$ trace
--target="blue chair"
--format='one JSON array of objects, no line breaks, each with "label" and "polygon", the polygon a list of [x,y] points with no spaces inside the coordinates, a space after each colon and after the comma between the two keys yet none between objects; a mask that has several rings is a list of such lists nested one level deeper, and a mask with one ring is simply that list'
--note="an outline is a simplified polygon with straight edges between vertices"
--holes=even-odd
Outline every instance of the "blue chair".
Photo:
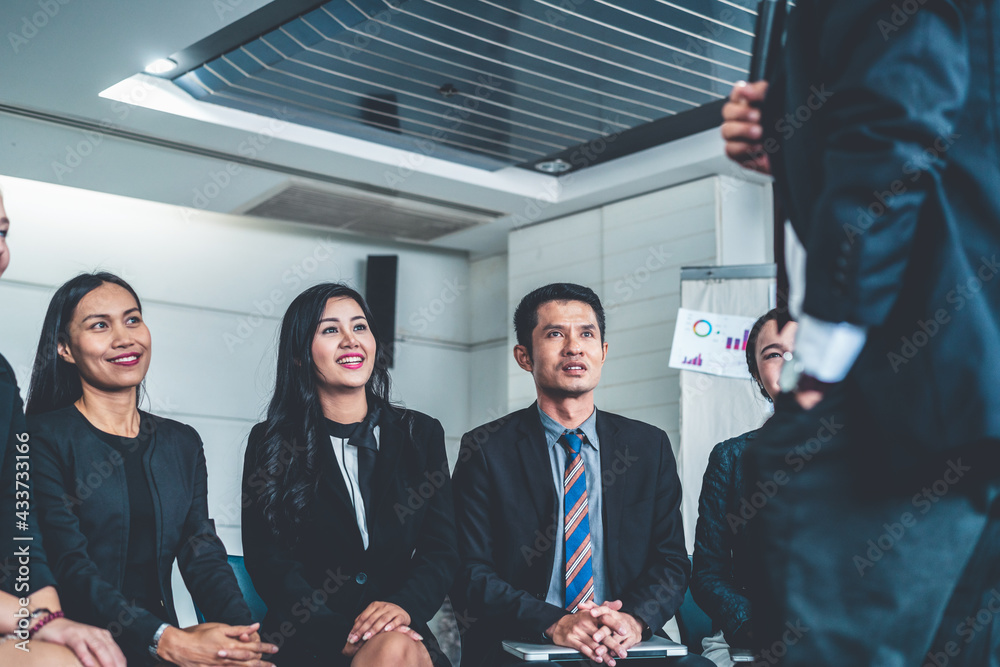
[{"label": "blue chair", "polygon": [[702,640],[713,634],[711,620],[694,600],[689,587],[685,593],[684,601],[676,614],[681,643],[688,647],[690,653],[702,654]]},{"label": "blue chair", "polygon": [[[246,567],[242,556],[228,555],[228,561],[235,574],[241,592],[250,609],[252,622],[257,622],[262,620],[267,611],[266,605],[257,593]],[[205,623],[206,619],[199,608],[194,606],[199,623]]]}]

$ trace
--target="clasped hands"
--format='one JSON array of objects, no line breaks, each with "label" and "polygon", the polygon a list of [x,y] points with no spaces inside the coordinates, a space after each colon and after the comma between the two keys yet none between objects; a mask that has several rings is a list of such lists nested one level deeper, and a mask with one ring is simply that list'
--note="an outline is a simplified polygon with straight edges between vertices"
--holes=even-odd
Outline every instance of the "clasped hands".
[{"label": "clasped hands", "polygon": [[546,635],[552,638],[554,644],[575,649],[596,663],[603,663],[613,667],[616,663],[615,658],[626,659],[628,649],[641,641],[643,628],[641,623],[634,617],[626,613],[621,612],[622,604],[621,600],[607,601],[600,605],[592,602],[582,603],[576,613],[564,616],[546,630]]},{"label": "clasped hands", "polygon": [[408,613],[397,605],[388,602],[374,601],[357,617],[348,635],[347,642],[342,650],[342,654],[347,657],[353,657],[365,643],[380,632],[400,632],[405,634],[415,641],[422,641],[423,637],[409,627],[411,619]]},{"label": "clasped hands", "polygon": [[158,655],[167,662],[182,667],[273,667],[272,663],[263,660],[263,655],[276,653],[278,649],[273,644],[262,642],[258,632],[260,624],[256,623],[249,626],[231,626],[226,624],[209,622],[182,629],[171,626],[164,631],[158,647]]}]

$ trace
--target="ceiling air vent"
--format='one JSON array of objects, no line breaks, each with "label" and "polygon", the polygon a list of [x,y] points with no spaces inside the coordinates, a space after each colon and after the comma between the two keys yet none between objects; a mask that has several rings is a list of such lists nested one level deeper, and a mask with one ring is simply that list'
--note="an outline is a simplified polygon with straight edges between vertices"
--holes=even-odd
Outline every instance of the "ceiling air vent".
[{"label": "ceiling air vent", "polygon": [[239,211],[247,215],[312,224],[367,236],[415,241],[431,241],[453,233],[488,223],[505,214],[499,212],[457,205],[442,201],[403,195],[385,195],[353,188],[319,187],[301,184],[291,184]]}]

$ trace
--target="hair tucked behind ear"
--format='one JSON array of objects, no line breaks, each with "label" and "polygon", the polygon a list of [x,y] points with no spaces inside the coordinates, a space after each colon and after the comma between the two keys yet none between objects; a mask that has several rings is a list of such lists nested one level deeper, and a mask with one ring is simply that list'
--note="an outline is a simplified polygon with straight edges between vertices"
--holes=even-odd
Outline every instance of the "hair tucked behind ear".
[{"label": "hair tucked behind ear", "polygon": [[[285,535],[294,538],[308,516],[319,480],[320,452],[329,444],[324,435],[323,414],[317,386],[312,342],[328,299],[343,297],[351,298],[359,305],[376,340],[380,340],[377,324],[363,297],[350,287],[337,283],[324,283],[308,289],[295,298],[284,315],[279,336],[275,389],[268,408],[263,443],[256,453],[255,469],[261,473],[262,483],[251,501],[260,505],[264,518],[275,535]],[[391,382],[382,346],[378,346],[372,375],[365,386],[369,401],[376,401],[384,406],[383,411],[396,409],[390,403]]]},{"label": "hair tucked behind ear", "polygon": [[[28,415],[40,414],[69,406],[82,396],[82,385],[77,367],[61,358],[58,353],[58,345],[69,341],[69,325],[81,300],[89,293],[105,284],[119,285],[130,293],[141,313],[142,309],[141,302],[132,287],[122,278],[108,272],[97,272],[76,276],[62,285],[52,297],[45,316],[34,362],[28,393],[26,411]],[[139,384],[136,394],[137,406],[143,392],[143,385]]]}]

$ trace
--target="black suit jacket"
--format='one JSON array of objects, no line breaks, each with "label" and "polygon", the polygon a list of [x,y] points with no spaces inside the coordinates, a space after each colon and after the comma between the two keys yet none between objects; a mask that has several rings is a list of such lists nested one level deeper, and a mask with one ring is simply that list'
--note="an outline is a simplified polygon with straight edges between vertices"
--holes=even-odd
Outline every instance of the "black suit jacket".
[{"label": "black suit jacket", "polygon": [[780,147],[771,157],[773,172],[789,217],[808,252],[804,312],[831,322],[847,321],[871,327],[868,343],[849,376],[853,388],[892,431],[893,442],[944,449],[986,438],[1000,438],[1000,366],[995,353],[1000,346],[1000,100],[1000,2],[996,0],[930,0],[907,4],[880,0],[801,0],[791,12],[785,49],[766,101],[763,128]]},{"label": "black suit jacket", "polygon": [[[34,474],[46,548],[57,581],[62,604],[68,618],[110,629],[131,663],[145,661],[147,648],[162,621],[147,610],[131,606],[123,595],[129,526],[127,481],[120,454],[100,439],[74,406],[27,418],[36,458]],[[172,567],[175,560],[194,601],[208,620],[233,624],[250,624],[250,614],[207,509],[207,472],[202,443],[196,431],[187,425],[143,412],[141,437],[149,439],[144,461],[157,519],[157,555],[162,604],[171,623],[177,625],[171,586]]]},{"label": "black suit jacket", "polygon": [[454,579],[458,564],[451,483],[442,427],[437,420],[418,412],[383,409],[380,420],[379,451],[373,478],[373,509],[368,510],[369,548],[365,551],[348,490],[331,445],[321,448],[321,474],[317,495],[305,527],[298,534],[298,539],[273,536],[256,501],[268,470],[257,469],[258,453],[264,441],[265,423],[256,425],[249,436],[243,479],[245,498],[242,525],[245,561],[256,589],[268,607],[263,637],[282,646],[278,661],[296,667],[337,664],[355,618],[373,601],[387,601],[402,607],[411,617],[411,626],[424,636],[437,665],[444,658],[432,649],[436,645],[426,624],[439,609]]},{"label": "black suit jacket", "polygon": [[712,449],[704,476],[699,502],[690,588],[694,601],[711,618],[714,631],[722,630],[729,645],[735,647],[750,647],[752,643],[748,635],[752,630],[752,617],[748,589],[754,575],[748,555],[746,508],[741,506],[749,495],[745,486],[743,452],[758,437],[756,429],[720,443]]},{"label": "black suit jacket", "polygon": [[[0,355],[0,590],[24,597],[42,588],[55,585],[55,580],[49,568],[42,543],[37,505],[31,491],[33,472],[33,444],[28,437],[22,403],[13,370],[5,358]],[[26,547],[30,554],[30,576],[19,578],[18,571]],[[27,519],[28,530],[21,530],[16,523],[25,515]],[[25,448],[27,459],[17,458]],[[15,541],[14,537],[28,537],[32,539]]]},{"label": "black suit jacket", "polygon": [[[501,639],[542,640],[543,631],[568,612],[545,602],[553,565],[557,514],[557,499],[544,432],[535,404],[465,434],[454,476],[459,537],[463,566],[452,596],[463,637],[462,667],[493,665],[503,657]],[[681,489],[668,436],[657,427],[599,410],[596,424],[600,446],[607,583],[611,597],[624,601],[623,611],[643,620],[653,631],[660,629],[682,603],[690,572],[679,509]]]}]

